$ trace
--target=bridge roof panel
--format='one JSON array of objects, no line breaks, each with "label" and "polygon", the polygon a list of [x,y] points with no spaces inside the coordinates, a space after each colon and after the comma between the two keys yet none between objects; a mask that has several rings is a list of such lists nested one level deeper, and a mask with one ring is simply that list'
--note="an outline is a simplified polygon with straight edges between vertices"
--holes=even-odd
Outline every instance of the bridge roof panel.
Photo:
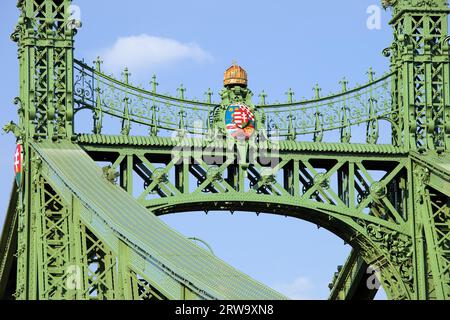
[{"label": "bridge roof panel", "polygon": [[[147,136],[124,136],[106,135],[80,134],[78,137],[78,142],[83,145],[116,145],[139,146],[168,147],[173,147],[182,145],[187,147],[190,146],[197,146],[201,145],[206,147],[212,143],[216,145],[221,145],[216,141],[211,141],[206,139],[194,138],[178,138]],[[300,151],[321,152],[367,153],[378,154],[403,155],[409,152],[404,148],[386,144],[369,144],[347,143],[308,142],[298,141],[283,140],[279,142],[279,150],[283,151],[302,152]]]}]

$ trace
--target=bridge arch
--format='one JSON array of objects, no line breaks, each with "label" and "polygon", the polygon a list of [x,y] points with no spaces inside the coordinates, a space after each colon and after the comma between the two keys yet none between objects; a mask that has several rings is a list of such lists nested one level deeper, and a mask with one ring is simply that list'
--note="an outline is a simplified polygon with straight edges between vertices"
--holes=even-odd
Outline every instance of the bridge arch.
[{"label": "bridge arch", "polygon": [[[252,200],[245,199],[245,196],[234,195],[214,197],[214,195],[208,195],[201,198],[179,199],[170,203],[162,204],[150,209],[155,215],[160,216],[192,212],[225,211],[276,215],[294,218],[309,222],[327,230],[344,241],[359,252],[367,264],[376,270],[385,291],[389,299],[412,299],[407,282],[403,281],[404,277],[401,270],[391,256],[380,250],[380,241],[390,236],[381,230],[377,230],[375,225],[366,222],[360,221],[351,214],[342,210],[325,208],[320,206],[316,206],[273,198],[270,200],[268,196],[252,196]],[[394,235],[400,230],[391,230]]]}]

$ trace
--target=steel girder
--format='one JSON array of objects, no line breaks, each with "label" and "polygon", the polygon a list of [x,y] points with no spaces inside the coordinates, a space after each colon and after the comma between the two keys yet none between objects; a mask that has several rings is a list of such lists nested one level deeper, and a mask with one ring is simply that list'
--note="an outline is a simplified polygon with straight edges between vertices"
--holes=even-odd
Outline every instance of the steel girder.
[{"label": "steel girder", "polygon": [[[433,298],[428,288],[425,298],[418,296],[419,283],[417,265],[418,254],[415,250],[414,231],[419,212],[414,203],[416,186],[413,182],[416,170],[412,155],[401,153],[393,155],[359,154],[353,151],[346,154],[327,152],[279,152],[278,164],[272,171],[257,162],[249,165],[246,170],[236,164],[236,153],[222,154],[218,152],[200,155],[189,148],[175,150],[165,147],[137,147],[129,148],[125,145],[96,145],[86,144],[85,148],[94,160],[111,162],[111,170],[120,176],[119,183],[126,188],[148,209],[157,214],[191,211],[203,211],[218,210],[263,212],[300,218],[317,224],[333,232],[357,249],[367,265],[380,270],[383,285],[389,297],[396,299]],[[221,164],[207,165],[205,159],[227,159]],[[143,184],[139,191],[130,188],[137,186],[136,178]],[[443,294],[435,298],[445,298]]]},{"label": "steel girder", "polygon": [[[52,299],[124,299],[123,291],[118,289],[121,284],[116,258],[111,252],[80,219],[80,205],[78,200],[73,196],[64,199],[56,190],[50,177],[42,171],[42,163],[35,158],[34,164],[29,172],[33,177],[30,182],[30,201],[32,205],[27,214],[21,200],[16,208],[19,213],[18,221],[18,235],[19,243],[23,243],[25,236],[29,242],[27,246],[20,244],[16,254],[18,266],[17,282],[12,292],[2,292],[2,298],[29,299],[47,300]],[[144,288],[138,273],[128,272],[124,277],[129,277],[127,290],[135,294]],[[8,280],[2,277],[2,282]]]}]

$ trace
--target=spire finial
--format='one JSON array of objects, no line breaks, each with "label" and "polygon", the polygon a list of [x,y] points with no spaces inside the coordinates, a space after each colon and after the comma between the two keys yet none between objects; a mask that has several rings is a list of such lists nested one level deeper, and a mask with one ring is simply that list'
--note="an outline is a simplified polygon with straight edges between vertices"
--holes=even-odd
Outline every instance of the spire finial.
[{"label": "spire finial", "polygon": [[157,82],[157,78],[155,74],[152,77],[152,82],[151,80],[150,84],[152,87],[152,92],[155,93],[156,93],[157,87],[160,84]]}]

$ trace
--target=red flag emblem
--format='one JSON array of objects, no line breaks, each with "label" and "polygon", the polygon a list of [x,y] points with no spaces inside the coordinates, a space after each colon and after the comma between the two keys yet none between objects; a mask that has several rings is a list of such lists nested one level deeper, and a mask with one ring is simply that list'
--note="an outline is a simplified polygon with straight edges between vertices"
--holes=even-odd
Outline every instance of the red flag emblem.
[{"label": "red flag emblem", "polygon": [[16,149],[14,156],[14,171],[15,175],[22,173],[23,161],[23,149],[21,144],[17,144]]},{"label": "red flag emblem", "polygon": [[229,106],[228,105],[225,115],[225,124],[228,132],[232,137],[240,139],[242,138],[247,139],[251,137],[255,130],[255,126],[256,126],[254,113],[252,111],[249,107],[243,104],[234,104]]}]

